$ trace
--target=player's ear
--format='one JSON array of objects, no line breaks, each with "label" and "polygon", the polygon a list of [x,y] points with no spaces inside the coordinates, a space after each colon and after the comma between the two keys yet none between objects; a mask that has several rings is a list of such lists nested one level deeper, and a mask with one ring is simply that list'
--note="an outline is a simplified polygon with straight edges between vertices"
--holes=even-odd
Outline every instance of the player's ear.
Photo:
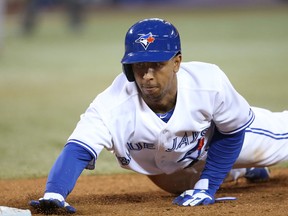
[{"label": "player's ear", "polygon": [[179,68],[180,68],[180,64],[182,60],[182,55],[180,52],[177,54],[176,55],[173,60],[174,60],[174,72],[178,72]]}]

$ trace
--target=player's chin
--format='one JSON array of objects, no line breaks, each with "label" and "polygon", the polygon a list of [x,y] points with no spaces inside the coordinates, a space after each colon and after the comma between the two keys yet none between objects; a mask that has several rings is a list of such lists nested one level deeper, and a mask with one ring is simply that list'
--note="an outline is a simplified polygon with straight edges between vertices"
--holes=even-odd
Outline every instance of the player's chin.
[{"label": "player's chin", "polygon": [[143,91],[142,94],[143,98],[153,103],[159,103],[163,97],[161,94],[160,92],[159,94],[159,90],[155,88],[155,90],[147,92],[148,91]]}]

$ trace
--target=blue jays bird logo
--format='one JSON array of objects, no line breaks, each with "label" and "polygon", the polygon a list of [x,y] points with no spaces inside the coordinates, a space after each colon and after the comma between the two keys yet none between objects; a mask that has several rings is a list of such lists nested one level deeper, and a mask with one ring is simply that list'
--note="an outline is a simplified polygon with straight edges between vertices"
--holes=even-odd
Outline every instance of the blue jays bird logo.
[{"label": "blue jays bird logo", "polygon": [[143,35],[142,34],[139,38],[135,40],[136,43],[140,43],[143,47],[146,50],[150,44],[154,42],[155,40],[155,38],[151,32],[150,33]]}]

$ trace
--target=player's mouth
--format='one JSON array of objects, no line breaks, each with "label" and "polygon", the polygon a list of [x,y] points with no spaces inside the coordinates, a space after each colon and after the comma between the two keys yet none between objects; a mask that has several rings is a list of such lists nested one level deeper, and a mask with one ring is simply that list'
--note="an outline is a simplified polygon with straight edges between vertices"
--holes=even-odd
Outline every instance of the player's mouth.
[{"label": "player's mouth", "polygon": [[143,94],[149,95],[153,94],[157,91],[157,87],[155,86],[142,86],[142,90]]}]

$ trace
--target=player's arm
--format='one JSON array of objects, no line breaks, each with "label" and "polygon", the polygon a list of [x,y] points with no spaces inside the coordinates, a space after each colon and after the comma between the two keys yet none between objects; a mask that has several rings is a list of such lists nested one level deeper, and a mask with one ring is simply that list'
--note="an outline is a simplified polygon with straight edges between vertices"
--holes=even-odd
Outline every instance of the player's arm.
[{"label": "player's arm", "polygon": [[215,75],[217,73],[218,85],[219,87],[217,93],[214,98],[213,122],[215,123],[215,131],[209,146],[208,153],[205,166],[200,177],[202,181],[195,185],[195,188],[202,188],[201,182],[205,182],[202,179],[208,179],[208,184],[209,194],[214,195],[239,156],[244,140],[245,132],[245,128],[249,126],[253,121],[255,116],[248,103],[235,89],[227,77],[220,68],[216,67]]},{"label": "player's arm", "polygon": [[[179,196],[174,199],[173,203],[178,205],[185,206],[204,205],[213,204],[215,201],[214,196],[217,191],[235,162],[239,155],[244,141],[245,130],[244,129],[236,133],[227,135],[223,134],[216,130],[211,142],[208,152],[206,163],[199,180],[195,185],[194,189],[186,191]],[[225,198],[229,200],[231,198]]]},{"label": "player's arm", "polygon": [[206,163],[199,180],[195,185],[194,190],[188,190],[174,200],[175,203],[181,205],[190,205],[211,204],[215,202],[214,195],[224,180],[226,176],[231,169],[239,155],[244,141],[245,132],[245,128],[251,124],[254,119],[254,115],[248,103],[234,88],[224,73],[216,66],[215,75],[215,81],[218,87],[214,98],[213,99],[213,121],[216,127],[215,132],[210,143],[207,156]]},{"label": "player's arm", "polygon": [[[227,135],[223,134],[216,130],[213,137],[209,148],[205,166],[202,172],[200,179],[207,179],[207,185],[203,185],[198,184],[195,185],[195,189],[207,189],[210,195],[214,195],[220,186],[223,182],[228,173],[232,168],[239,155],[243,145],[245,133],[245,129],[244,129],[236,133]],[[204,188],[201,188],[202,185]]]},{"label": "player's arm", "polygon": [[78,178],[82,172],[89,163],[93,158],[91,154],[83,147],[77,144],[68,142],[55,162],[48,176],[45,193],[43,197],[38,200],[32,200],[29,204],[41,213],[47,214],[56,213],[58,210],[66,212],[73,213],[77,210],[71,206],[65,201],[66,197],[70,194],[74,187]]}]

